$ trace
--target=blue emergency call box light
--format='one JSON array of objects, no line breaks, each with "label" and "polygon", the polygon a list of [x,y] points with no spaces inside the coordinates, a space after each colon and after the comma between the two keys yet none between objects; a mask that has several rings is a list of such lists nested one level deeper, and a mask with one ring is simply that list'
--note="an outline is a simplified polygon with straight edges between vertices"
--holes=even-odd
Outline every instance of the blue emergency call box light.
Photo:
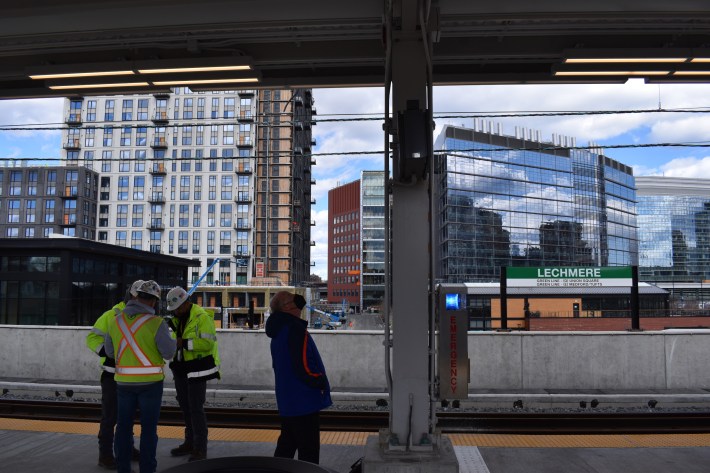
[{"label": "blue emergency call box light", "polygon": [[445,306],[446,310],[458,310],[461,308],[460,299],[460,294],[456,293],[446,293],[445,296]]}]

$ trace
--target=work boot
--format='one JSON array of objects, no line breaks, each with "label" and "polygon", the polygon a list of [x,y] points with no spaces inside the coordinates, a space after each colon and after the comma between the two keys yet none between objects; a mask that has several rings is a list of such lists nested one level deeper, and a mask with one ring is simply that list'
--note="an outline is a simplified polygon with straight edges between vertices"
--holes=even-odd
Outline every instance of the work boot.
[{"label": "work boot", "polygon": [[117,468],[115,459],[113,455],[100,455],[98,461],[98,466],[110,470],[116,470]]},{"label": "work boot", "polygon": [[193,449],[192,445],[191,445],[186,442],[171,450],[170,452],[172,456],[182,456],[186,455],[191,454]]},{"label": "work boot", "polygon": [[140,459],[140,454],[139,450],[134,447],[133,446],[132,453],[132,461],[139,461]]},{"label": "work boot", "polygon": [[207,458],[206,451],[202,450],[193,450],[191,453],[190,457],[188,458],[188,462],[198,461],[200,460],[204,460]]}]

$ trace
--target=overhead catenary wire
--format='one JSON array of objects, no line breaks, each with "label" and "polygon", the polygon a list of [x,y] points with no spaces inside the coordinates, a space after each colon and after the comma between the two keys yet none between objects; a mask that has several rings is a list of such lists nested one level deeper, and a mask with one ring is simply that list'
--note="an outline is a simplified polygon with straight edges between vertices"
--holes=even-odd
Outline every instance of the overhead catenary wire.
[{"label": "overhead catenary wire", "polygon": [[[443,149],[435,150],[435,154],[443,154],[456,155],[456,153],[475,152],[518,151],[553,151],[578,150],[619,149],[648,148],[679,147],[684,148],[710,148],[710,141],[708,142],[674,143],[621,144],[613,145],[566,146],[544,145],[533,147],[507,147],[489,148]],[[174,161],[203,160],[236,160],[253,158],[255,156],[236,156],[226,157],[222,156],[198,158],[194,157],[136,158],[125,158],[117,157],[88,159],[82,158],[68,159],[63,157],[59,158],[50,158],[44,157],[40,158],[0,157],[0,160],[23,161],[90,161],[94,162],[111,161],[121,161],[125,162],[136,161]],[[371,151],[353,151],[310,153],[303,153],[302,157],[355,156],[379,156],[385,153],[381,150],[373,150]],[[276,152],[281,156],[297,157],[291,151]],[[460,157],[474,158],[474,156],[460,155]]]},{"label": "overhead catenary wire", "polygon": [[[162,128],[234,125],[247,124],[262,126],[279,126],[288,127],[305,121],[282,121],[277,124],[273,122],[265,122],[235,117],[227,118],[204,118],[197,122],[185,118],[171,119],[165,124],[149,124],[150,119],[138,124],[134,123],[126,124],[122,121],[95,121],[87,122],[83,121],[77,125],[59,124],[55,122],[49,123],[14,125],[0,125],[0,131],[51,131],[101,129],[109,127],[113,129],[130,128],[145,128],[149,129]],[[434,119],[483,118],[518,118],[541,117],[610,115],[637,114],[682,113],[703,114],[710,113],[710,108],[702,107],[700,108],[652,109],[577,111],[545,111],[523,112],[441,112],[432,114]],[[372,121],[384,121],[382,114],[370,117],[365,114],[355,114],[350,118],[321,118],[331,116],[340,116],[344,114],[335,114],[331,115],[318,115],[319,118],[311,118],[308,122],[313,125],[321,123]],[[268,114],[268,116],[289,115],[284,113]],[[145,120],[129,120],[133,122]]]}]

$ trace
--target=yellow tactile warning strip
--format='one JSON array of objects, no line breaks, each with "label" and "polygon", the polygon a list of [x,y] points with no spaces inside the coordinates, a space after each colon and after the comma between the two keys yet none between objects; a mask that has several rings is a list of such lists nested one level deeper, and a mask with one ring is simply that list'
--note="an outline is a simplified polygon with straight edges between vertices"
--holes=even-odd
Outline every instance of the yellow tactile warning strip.
[{"label": "yellow tactile warning strip", "polygon": [[[498,447],[517,448],[636,448],[681,447],[710,447],[710,434],[669,434],[647,435],[522,435],[500,434],[447,434],[454,446]],[[14,430],[48,432],[57,432],[73,434],[96,435],[98,431],[98,424],[81,422],[49,421],[0,418],[0,430]],[[278,430],[209,428],[209,439],[217,441],[276,443],[279,434]],[[328,432],[321,432],[321,444],[326,445],[365,445],[367,438],[376,434],[365,432]],[[182,439],[184,432],[183,427],[173,426],[159,426],[158,432],[160,438]],[[133,433],[139,436],[140,426],[136,425]]]}]

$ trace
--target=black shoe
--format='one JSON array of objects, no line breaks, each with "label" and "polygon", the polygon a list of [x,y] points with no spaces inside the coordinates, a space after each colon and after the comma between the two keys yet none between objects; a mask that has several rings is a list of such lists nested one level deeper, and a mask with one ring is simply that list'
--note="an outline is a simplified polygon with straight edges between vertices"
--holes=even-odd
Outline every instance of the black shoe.
[{"label": "black shoe", "polygon": [[186,443],[184,443],[171,450],[170,452],[172,456],[182,456],[187,455],[191,453],[193,449],[191,444]]},{"label": "black shoe", "polygon": [[114,457],[112,456],[114,455],[100,455],[98,461],[98,466],[99,466],[106,469],[112,470],[116,470],[117,468],[116,462]]},{"label": "black shoe", "polygon": [[133,446],[132,453],[132,461],[139,461],[140,459],[140,454],[139,450],[134,447]]},{"label": "black shoe", "polygon": [[206,451],[198,450],[193,450],[191,453],[190,457],[188,458],[188,462],[198,461],[200,460],[204,460],[207,458]]}]

